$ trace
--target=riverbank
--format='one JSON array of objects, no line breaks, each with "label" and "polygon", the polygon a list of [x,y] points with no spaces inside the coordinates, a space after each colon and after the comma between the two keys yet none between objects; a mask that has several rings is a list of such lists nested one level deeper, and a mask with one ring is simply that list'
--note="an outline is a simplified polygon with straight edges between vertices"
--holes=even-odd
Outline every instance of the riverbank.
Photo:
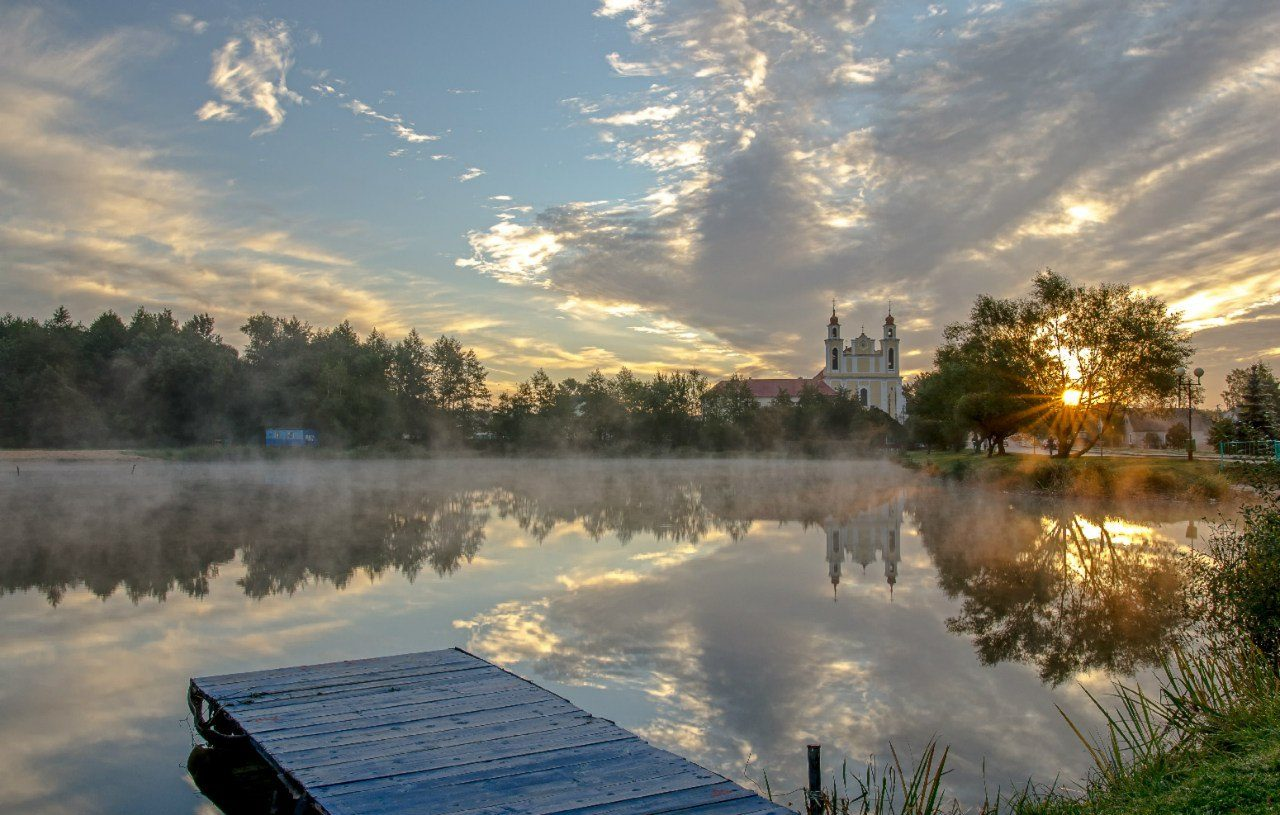
[{"label": "riverbank", "polygon": [[902,465],[930,476],[966,483],[980,484],[1007,491],[1039,493],[1067,497],[1092,498],[1159,498],[1185,500],[1220,500],[1231,495],[1240,480],[1231,468],[1220,472],[1217,460],[1198,460],[1191,462],[1181,459],[1091,456],[1063,460],[1040,455],[1012,454],[988,457],[984,454],[911,452],[901,456]]}]

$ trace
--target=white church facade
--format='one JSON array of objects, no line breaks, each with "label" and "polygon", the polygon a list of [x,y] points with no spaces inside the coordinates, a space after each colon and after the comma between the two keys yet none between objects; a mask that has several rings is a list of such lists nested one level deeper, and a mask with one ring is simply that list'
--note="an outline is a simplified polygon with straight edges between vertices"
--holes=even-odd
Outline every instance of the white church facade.
[{"label": "white church facade", "polygon": [[841,336],[841,326],[833,306],[824,346],[824,370],[817,376],[833,389],[843,388],[852,394],[865,406],[876,407],[900,421],[905,418],[902,388],[900,339],[897,335],[895,320],[891,313],[886,316],[882,329],[882,338],[878,341],[867,336],[864,329],[857,337],[847,340]]},{"label": "white church facade", "polygon": [[784,392],[794,401],[802,388],[811,385],[825,395],[834,395],[841,387],[865,406],[877,408],[900,422],[906,419],[905,402],[902,393],[901,348],[894,317],[889,312],[882,326],[882,337],[878,340],[868,337],[864,330],[856,337],[848,340],[842,336],[840,322],[833,306],[823,345],[823,367],[813,378],[761,379],[753,378],[745,381],[759,405],[768,405]]}]

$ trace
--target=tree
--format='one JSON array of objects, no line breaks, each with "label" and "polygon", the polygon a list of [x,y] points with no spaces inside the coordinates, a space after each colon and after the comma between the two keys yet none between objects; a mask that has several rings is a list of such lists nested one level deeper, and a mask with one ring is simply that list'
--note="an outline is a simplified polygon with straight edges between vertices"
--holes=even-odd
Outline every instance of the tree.
[{"label": "tree", "polygon": [[1245,440],[1277,438],[1280,434],[1280,385],[1269,366],[1263,363],[1256,363],[1246,368],[1232,370],[1227,376],[1227,387],[1222,396],[1228,407],[1236,412],[1237,438]]},{"label": "tree", "polygon": [[965,423],[956,417],[956,404],[964,395],[963,371],[950,366],[920,374],[903,386],[908,414],[907,428],[910,439],[931,449],[935,447],[957,451],[963,449],[967,432]]},{"label": "tree", "polygon": [[437,406],[451,418],[455,429],[468,438],[472,434],[479,411],[486,405],[489,399],[489,392],[485,381],[488,374],[473,350],[463,348],[455,338],[442,335],[432,345],[428,354],[428,362]]},{"label": "tree", "polygon": [[1189,433],[1185,424],[1181,422],[1176,422],[1167,429],[1165,436],[1165,444],[1168,449],[1186,449],[1189,437]]},{"label": "tree", "polygon": [[[1032,297],[1025,304],[1033,319],[1028,322],[1034,329],[1025,336],[1034,352],[1027,374],[1028,390],[1046,403],[1048,424],[1059,441],[1058,457],[1070,457],[1082,427],[1099,418],[1108,425],[1121,407],[1166,400],[1177,392],[1176,368],[1189,362],[1192,352],[1189,333],[1180,326],[1181,314],[1170,311],[1159,297],[1140,295],[1124,285],[1104,284],[1094,287],[1072,286],[1067,279],[1047,269],[1035,279]],[[1091,439],[1076,455],[1084,455],[1097,441]]]},{"label": "tree", "polygon": [[429,437],[430,420],[435,402],[430,368],[428,348],[415,328],[405,338],[395,345],[391,352],[388,369],[388,381],[395,396],[400,424],[404,432],[411,440],[426,441]]},{"label": "tree", "polygon": [[[1076,286],[1048,269],[1035,278],[1031,295],[1021,299],[999,299],[984,295],[976,300],[968,321],[949,326],[935,358],[936,380],[918,380],[911,391],[925,421],[944,427],[946,403],[959,413],[956,424],[972,428],[998,444],[1004,436],[1022,428],[1053,436],[1058,458],[1085,454],[1097,441],[1098,433],[1089,433],[1081,450],[1074,449],[1084,429],[1111,426],[1122,407],[1165,401],[1177,393],[1176,368],[1191,357],[1190,335],[1180,327],[1180,315],[1170,312],[1161,299],[1138,294],[1125,285]],[[974,393],[988,394],[962,402],[961,398]]]}]

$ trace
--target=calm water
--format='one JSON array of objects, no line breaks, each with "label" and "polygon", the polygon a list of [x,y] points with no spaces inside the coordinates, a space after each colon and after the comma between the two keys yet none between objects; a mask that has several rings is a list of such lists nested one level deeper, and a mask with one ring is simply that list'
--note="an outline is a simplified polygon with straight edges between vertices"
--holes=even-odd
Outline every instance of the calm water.
[{"label": "calm water", "polygon": [[27,463],[0,483],[0,809],[16,813],[214,813],[183,768],[194,739],[184,703],[189,676],[460,646],[497,662],[656,743],[742,781],[768,771],[775,790],[800,786],[806,742],[824,743],[828,764],[886,754],[890,742],[910,754],[935,734],[952,746],[952,787],[968,796],[980,790],[983,758],[989,785],[1083,772],[1086,758],[1053,706],[1091,721],[1080,685],[1104,691],[1110,675],[1139,672],[1179,623],[1173,605],[1176,553],[1206,532],[1212,507],[1079,505],[939,488],[886,463],[461,461],[424,463],[229,464]]}]

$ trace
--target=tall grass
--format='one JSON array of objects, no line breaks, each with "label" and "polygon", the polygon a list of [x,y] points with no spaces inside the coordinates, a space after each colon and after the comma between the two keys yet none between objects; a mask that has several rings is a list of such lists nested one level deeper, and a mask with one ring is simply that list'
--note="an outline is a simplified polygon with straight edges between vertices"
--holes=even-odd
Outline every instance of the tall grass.
[{"label": "tall grass", "polygon": [[1088,737],[1060,707],[1060,712],[1087,750],[1095,765],[1083,788],[1085,801],[1112,794],[1122,787],[1139,788],[1165,779],[1171,766],[1199,751],[1222,747],[1236,729],[1273,716],[1280,708],[1280,680],[1266,655],[1248,642],[1227,647],[1208,647],[1189,653],[1178,648],[1163,666],[1158,692],[1148,693],[1139,686],[1114,683],[1115,705],[1108,707],[1092,694],[1088,695],[1106,722],[1101,732]]},{"label": "tall grass", "polygon": [[[1232,751],[1238,734],[1262,723],[1280,722],[1280,679],[1266,655],[1248,642],[1225,647],[1204,647],[1197,650],[1176,649],[1158,673],[1157,689],[1150,692],[1137,685],[1114,682],[1110,702],[1085,690],[1103,719],[1101,729],[1091,733],[1058,708],[1068,727],[1075,733],[1093,761],[1093,769],[1072,788],[1030,784],[964,806],[944,784],[949,750],[931,739],[917,760],[905,762],[892,746],[890,762],[870,761],[861,773],[851,775],[846,764],[830,786],[811,793],[816,813],[823,815],[1070,815],[1118,810],[1111,806],[1118,800],[1138,800],[1159,795],[1179,779],[1193,772],[1198,756]],[[766,793],[774,799],[766,778]]]}]

